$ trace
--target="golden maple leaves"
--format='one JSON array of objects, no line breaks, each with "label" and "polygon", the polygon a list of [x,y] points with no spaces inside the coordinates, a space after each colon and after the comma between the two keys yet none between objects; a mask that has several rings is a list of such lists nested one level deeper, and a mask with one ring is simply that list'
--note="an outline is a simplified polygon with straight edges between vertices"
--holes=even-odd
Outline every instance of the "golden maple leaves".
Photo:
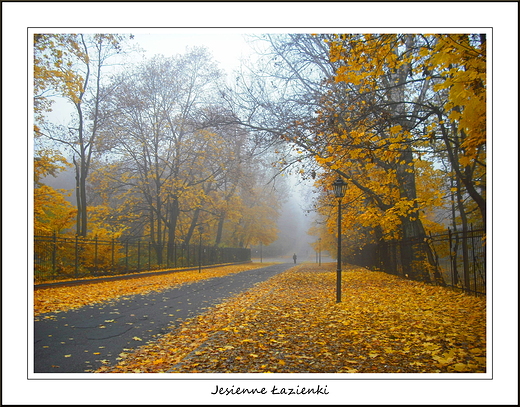
[{"label": "golden maple leaves", "polygon": [[486,324],[485,299],[472,297],[440,287],[431,286],[360,268],[350,270],[343,274],[343,303],[334,303],[335,275],[332,264],[320,267],[304,264],[274,277],[251,290],[230,299],[205,314],[189,320],[169,333],[130,352],[124,351],[115,367],[104,366],[97,372],[217,372],[252,373],[256,372],[299,373],[383,373],[466,372],[477,373],[486,371]]}]

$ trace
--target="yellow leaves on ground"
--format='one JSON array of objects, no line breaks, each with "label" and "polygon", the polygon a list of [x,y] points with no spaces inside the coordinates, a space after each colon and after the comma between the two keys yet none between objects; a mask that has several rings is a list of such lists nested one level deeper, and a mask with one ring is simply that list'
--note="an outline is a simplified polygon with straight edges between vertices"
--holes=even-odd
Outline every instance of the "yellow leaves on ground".
[{"label": "yellow leaves on ground", "polygon": [[402,279],[383,273],[354,268],[343,273],[343,302],[335,303],[335,273],[333,264],[319,266],[304,264],[272,278],[249,291],[234,297],[215,307],[209,312],[187,321],[179,327],[130,353],[123,354],[116,366],[103,366],[98,372],[139,372],[225,373],[383,373],[486,372],[486,322],[485,299],[472,297],[442,288]]},{"label": "yellow leaves on ground", "polygon": [[234,265],[205,269],[200,273],[196,270],[175,272],[168,274],[123,280],[109,281],[98,283],[86,284],[69,287],[65,286],[59,287],[35,288],[34,293],[34,315],[37,316],[43,313],[60,312],[92,304],[114,299],[123,296],[143,294],[153,291],[162,291],[177,285],[194,282],[199,280],[213,278],[270,265],[266,263],[251,263],[247,264]]}]

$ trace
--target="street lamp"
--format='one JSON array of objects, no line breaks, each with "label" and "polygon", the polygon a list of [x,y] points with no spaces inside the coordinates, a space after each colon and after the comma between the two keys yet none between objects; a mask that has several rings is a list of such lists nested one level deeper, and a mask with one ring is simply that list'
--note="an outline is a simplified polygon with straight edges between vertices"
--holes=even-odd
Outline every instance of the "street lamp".
[{"label": "street lamp", "polygon": [[338,233],[337,256],[337,276],[336,299],[337,303],[341,302],[341,201],[344,196],[346,189],[347,185],[345,181],[340,177],[338,177],[333,184],[334,193],[336,198],[338,198],[338,223],[337,227]]}]

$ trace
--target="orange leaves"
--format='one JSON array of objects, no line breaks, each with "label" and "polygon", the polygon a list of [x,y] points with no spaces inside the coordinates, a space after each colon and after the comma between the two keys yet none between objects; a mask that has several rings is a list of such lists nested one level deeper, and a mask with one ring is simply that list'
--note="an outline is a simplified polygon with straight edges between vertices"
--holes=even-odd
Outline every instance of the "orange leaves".
[{"label": "orange leaves", "polygon": [[204,315],[192,319],[158,339],[124,355],[117,366],[100,368],[99,372],[131,372],[137,369],[143,372],[163,372],[306,373],[359,373],[486,372],[486,343],[485,300],[456,293],[440,287],[431,286],[360,268],[352,268],[343,273],[343,303],[334,303],[335,273],[333,263],[318,268],[314,265],[304,264],[277,276],[217,306]]}]

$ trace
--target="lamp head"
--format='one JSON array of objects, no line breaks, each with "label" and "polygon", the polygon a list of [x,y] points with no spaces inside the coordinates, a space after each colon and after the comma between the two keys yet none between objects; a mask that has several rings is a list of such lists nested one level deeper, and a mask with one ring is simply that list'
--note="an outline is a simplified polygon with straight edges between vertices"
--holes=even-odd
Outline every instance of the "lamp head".
[{"label": "lamp head", "polygon": [[340,176],[334,181],[333,185],[334,193],[336,198],[343,198],[346,191],[347,185],[347,184]]}]

